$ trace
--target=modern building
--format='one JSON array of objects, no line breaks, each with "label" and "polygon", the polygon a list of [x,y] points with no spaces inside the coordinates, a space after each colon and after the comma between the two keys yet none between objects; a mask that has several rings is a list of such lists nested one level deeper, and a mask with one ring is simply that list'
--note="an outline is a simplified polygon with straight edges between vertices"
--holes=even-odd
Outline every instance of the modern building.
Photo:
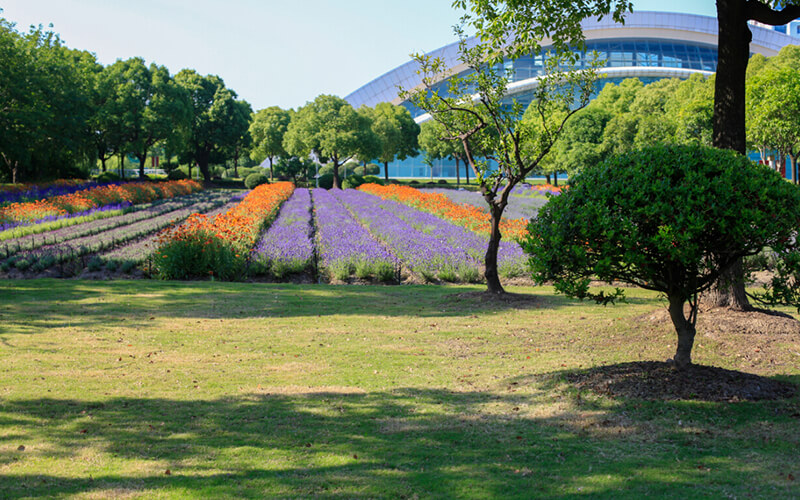
[{"label": "modern building", "polygon": [[[599,90],[608,82],[618,83],[627,78],[635,77],[647,83],[666,78],[686,78],[696,73],[711,75],[717,68],[717,18],[688,14],[657,12],[635,12],[626,16],[624,25],[616,23],[609,17],[599,20],[587,20],[582,23],[588,52],[597,51],[606,64],[602,72],[605,76],[598,83]],[[356,108],[366,105],[371,107],[381,102],[388,102],[406,107],[418,123],[429,118],[423,111],[398,97],[398,88],[413,89],[421,85],[416,61],[409,61],[366,84],[344,98]],[[529,103],[538,78],[542,73],[542,54],[531,54],[530,56],[504,61],[503,67],[513,70],[507,96],[525,104]],[[774,57],[785,45],[800,43],[800,38],[793,36],[800,23],[793,22],[783,27],[792,35],[771,28],[752,24],[751,53]],[[436,160],[432,169],[419,157],[389,163],[389,175],[393,177],[455,177],[455,161]],[[462,74],[468,70],[459,59],[457,42],[429,52],[431,56],[443,58],[453,73]],[[436,86],[447,86],[447,81],[440,81]],[[541,44],[547,48],[547,40]],[[476,43],[473,38],[467,43]]]}]

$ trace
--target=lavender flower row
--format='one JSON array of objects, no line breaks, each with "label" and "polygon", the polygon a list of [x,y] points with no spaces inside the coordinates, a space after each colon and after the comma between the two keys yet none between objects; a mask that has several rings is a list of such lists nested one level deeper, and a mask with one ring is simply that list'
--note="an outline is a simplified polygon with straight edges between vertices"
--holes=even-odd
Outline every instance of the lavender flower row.
[{"label": "lavender flower row", "polygon": [[24,191],[12,192],[0,192],[0,204],[35,201],[58,196],[70,194],[99,186],[106,186],[123,184],[125,182],[119,181],[115,181],[103,183],[99,183],[95,181],[87,181],[87,182],[68,186],[58,185],[42,187],[36,186]]},{"label": "lavender flower row", "polygon": [[132,206],[130,202],[125,201],[121,203],[107,205],[69,214],[59,215],[52,215],[31,221],[24,220],[0,224],[0,232],[6,231],[12,229],[23,226],[28,226],[63,220],[71,219],[90,216],[101,213],[119,210]]},{"label": "lavender flower row", "polygon": [[393,250],[404,263],[414,272],[428,280],[440,279],[447,281],[476,281],[480,274],[480,267],[478,262],[462,249],[455,247],[444,240],[416,229],[390,211],[380,207],[380,198],[356,190],[336,191],[335,195],[351,212],[356,218],[368,227],[371,232]]},{"label": "lavender flower row", "polygon": [[[193,213],[207,211],[222,204],[229,199],[229,195],[218,194],[215,198],[210,197],[202,201],[195,200],[195,203],[154,216],[148,217],[131,224],[119,226],[100,232],[66,240],[57,240],[53,243],[39,246],[35,251],[23,252],[13,255],[3,263],[5,267],[10,261],[19,269],[21,263],[26,266],[36,262],[49,262],[54,263],[79,256],[108,250],[126,242],[147,236],[172,224],[187,217]],[[7,256],[10,250],[6,249]]]},{"label": "lavender flower row", "polygon": [[362,278],[373,276],[385,281],[393,279],[397,260],[373,238],[368,231],[357,222],[353,218],[332,193],[323,189],[314,189],[312,193],[314,206],[314,218],[317,230],[316,236],[321,268],[337,279],[345,279],[353,274]]},{"label": "lavender flower row", "polygon": [[311,223],[311,196],[308,189],[295,189],[292,195],[282,206],[278,216],[265,233],[251,253],[251,270],[257,274],[269,274],[277,278],[290,274],[303,272],[311,266],[313,255],[313,243],[311,239],[312,228]]},{"label": "lavender flower row", "polygon": [[7,257],[14,253],[26,250],[30,251],[47,244],[61,243],[89,235],[93,235],[119,227],[155,217],[159,215],[207,201],[222,202],[227,200],[229,195],[211,191],[203,191],[184,196],[155,201],[149,204],[138,205],[130,212],[105,218],[100,218],[92,221],[64,227],[41,234],[29,234],[16,238],[12,238],[3,243],[4,251],[3,255]]}]

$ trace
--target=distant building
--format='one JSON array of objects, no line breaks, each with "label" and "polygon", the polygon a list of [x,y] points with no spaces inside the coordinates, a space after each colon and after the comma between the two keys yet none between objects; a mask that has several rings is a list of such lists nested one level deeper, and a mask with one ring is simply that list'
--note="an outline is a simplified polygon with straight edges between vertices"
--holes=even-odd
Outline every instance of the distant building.
[{"label": "distant building", "polygon": [[[618,83],[627,78],[635,77],[647,83],[666,78],[687,78],[697,72],[708,76],[717,70],[717,18],[688,14],[656,12],[636,12],[626,16],[624,26],[607,17],[601,21],[587,20],[582,23],[588,52],[597,51],[606,62],[606,66],[602,71],[606,76],[598,82],[598,90],[608,82]],[[398,87],[413,89],[421,84],[415,61],[409,61],[366,84],[344,98],[356,108],[362,105],[373,106],[381,102],[389,102],[406,107],[418,123],[429,118],[423,111],[398,97]],[[532,92],[543,69],[542,54],[533,54],[518,59],[504,61],[503,67],[514,71],[507,95],[526,105],[531,101]],[[800,22],[794,21],[783,27],[783,31],[752,24],[751,53],[774,57],[784,46],[797,43],[800,36]],[[389,177],[455,177],[455,162],[446,160],[435,160],[433,170],[422,162],[422,156],[402,161],[395,161],[389,164]],[[457,42],[429,52],[434,56],[441,57],[458,75],[468,71],[459,59]],[[435,87],[445,87],[448,83],[443,79]],[[468,43],[474,44],[476,40],[470,39]],[[542,45],[547,48],[546,39]]]}]

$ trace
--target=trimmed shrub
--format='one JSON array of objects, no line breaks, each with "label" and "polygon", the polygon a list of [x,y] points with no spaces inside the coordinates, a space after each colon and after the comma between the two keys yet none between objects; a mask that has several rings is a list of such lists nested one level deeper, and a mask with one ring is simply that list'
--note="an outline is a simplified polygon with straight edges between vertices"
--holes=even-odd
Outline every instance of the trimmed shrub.
[{"label": "trimmed shrub", "polygon": [[107,171],[102,173],[96,177],[96,181],[99,183],[111,182],[115,182],[121,180],[120,176],[112,171]]},{"label": "trimmed shrub", "polygon": [[183,180],[188,179],[188,178],[187,174],[180,170],[178,169],[174,169],[176,170],[171,170],[167,175],[168,180]]},{"label": "trimmed shrub", "polygon": [[252,173],[246,177],[244,182],[245,186],[249,189],[253,189],[258,186],[264,184],[269,184],[269,178],[263,173]]},{"label": "trimmed shrub", "polygon": [[363,178],[363,182],[364,184],[369,183],[381,185],[384,185],[384,180],[372,175],[368,175]]},{"label": "trimmed shrub", "polygon": [[333,173],[327,173],[322,175],[318,178],[319,188],[330,189],[333,187]]},{"label": "trimmed shrub", "polygon": [[342,189],[354,189],[358,187],[364,183],[364,178],[358,175],[351,175],[342,181]]}]

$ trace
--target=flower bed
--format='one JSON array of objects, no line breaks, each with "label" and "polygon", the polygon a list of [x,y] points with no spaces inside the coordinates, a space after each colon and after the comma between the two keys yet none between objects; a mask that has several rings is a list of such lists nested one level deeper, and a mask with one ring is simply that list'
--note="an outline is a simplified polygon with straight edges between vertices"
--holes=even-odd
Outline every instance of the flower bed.
[{"label": "flower bed", "polygon": [[[449,222],[432,214],[418,210],[390,199],[382,199],[379,205],[404,221],[417,230],[446,242],[450,247],[464,251],[476,261],[483,263],[489,238]],[[520,245],[512,241],[501,241],[498,251],[498,271],[501,276],[506,278],[520,276],[526,273],[526,266],[527,258]]]},{"label": "flower bed", "polygon": [[[83,190],[100,185],[95,181],[89,181],[81,179],[63,179],[50,182],[38,184],[22,183],[0,186],[0,205],[11,203],[34,201],[56,196],[68,194]],[[105,183],[102,185],[119,184],[119,182]]]},{"label": "flower bed", "polygon": [[313,262],[314,247],[311,237],[312,230],[311,219],[311,197],[308,189],[296,189],[292,195],[282,207],[278,216],[261,238],[259,242],[251,253],[250,273],[269,275],[279,279],[290,274],[300,273],[309,269]]},{"label": "flower bed", "polygon": [[396,278],[397,260],[374,239],[366,229],[359,224],[330,191],[322,189],[313,189],[314,217],[316,228],[316,242],[322,271],[339,280],[347,279],[354,274],[360,278],[374,277],[382,281],[390,281]]},{"label": "flower bed", "polygon": [[182,180],[159,183],[147,182],[136,182],[119,185],[101,186],[33,202],[21,203],[13,203],[0,209],[0,224],[18,223],[33,223],[48,217],[59,216],[89,210],[94,208],[116,203],[124,203],[137,204],[149,202],[159,199],[189,194],[202,189],[201,183],[190,180]]},{"label": "flower bed", "polygon": [[334,195],[358,220],[369,228],[370,232],[382,241],[415,273],[429,281],[438,279],[452,282],[477,280],[480,275],[479,263],[461,248],[451,244],[443,238],[417,230],[395,214],[379,205],[380,199],[363,192],[352,190],[335,191]]},{"label": "flower bed", "polygon": [[211,218],[197,213],[189,217],[185,223],[164,232],[159,240],[159,247],[154,257],[158,274],[164,279],[183,279],[204,276],[210,276],[228,280],[236,279],[242,276],[246,267],[248,256],[262,229],[274,219],[280,206],[293,193],[294,187],[290,182],[281,182],[273,184],[267,184],[256,187],[237,205],[226,213]]},{"label": "flower bed", "polygon": [[[382,186],[377,184],[364,184],[357,189],[387,199],[391,199],[443,218],[481,234],[488,235],[490,231],[490,215],[485,211],[471,205],[455,203],[441,193],[424,193],[412,187],[397,185]],[[525,235],[528,221],[524,219],[515,219],[511,220],[503,219],[500,227],[503,234],[510,238],[517,240]]]}]

